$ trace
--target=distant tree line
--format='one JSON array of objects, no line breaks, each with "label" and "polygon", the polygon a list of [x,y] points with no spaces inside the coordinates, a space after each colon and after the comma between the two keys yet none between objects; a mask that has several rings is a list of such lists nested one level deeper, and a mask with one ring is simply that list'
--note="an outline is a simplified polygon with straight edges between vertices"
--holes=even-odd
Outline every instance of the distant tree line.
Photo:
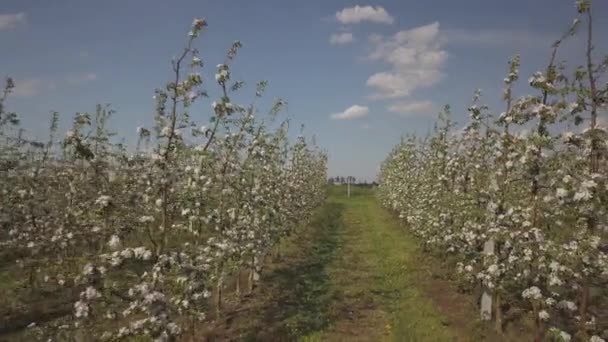
[{"label": "distant tree line", "polygon": [[330,184],[335,185],[346,184],[350,183],[350,184],[362,186],[376,186],[379,184],[374,181],[370,183],[366,180],[361,180],[357,181],[356,177],[352,176],[337,176],[335,177],[329,177],[327,181],[329,185]]}]

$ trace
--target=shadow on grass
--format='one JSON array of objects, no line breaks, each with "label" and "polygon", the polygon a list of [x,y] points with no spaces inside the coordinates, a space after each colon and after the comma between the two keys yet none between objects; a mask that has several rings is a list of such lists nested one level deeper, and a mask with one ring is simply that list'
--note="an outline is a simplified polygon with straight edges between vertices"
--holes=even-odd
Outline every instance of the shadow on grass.
[{"label": "shadow on grass", "polygon": [[331,281],[327,272],[327,267],[335,257],[340,242],[339,231],[341,227],[341,217],[343,209],[343,205],[336,203],[327,203],[316,216],[311,224],[308,232],[300,235],[287,246],[288,252],[283,258],[272,270],[262,277],[262,293],[255,296],[264,303],[256,308],[248,315],[251,319],[246,323],[247,327],[232,327],[242,331],[236,334],[247,341],[292,340],[298,337],[323,329],[331,323],[332,319],[329,308],[331,304],[333,295],[331,288]]}]

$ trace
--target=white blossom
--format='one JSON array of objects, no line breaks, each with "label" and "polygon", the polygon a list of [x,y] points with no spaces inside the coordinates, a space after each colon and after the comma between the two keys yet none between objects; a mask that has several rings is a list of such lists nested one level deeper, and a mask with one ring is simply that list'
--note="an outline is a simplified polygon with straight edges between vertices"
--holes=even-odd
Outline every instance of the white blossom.
[{"label": "white blossom", "polygon": [[108,246],[112,249],[117,249],[120,245],[121,242],[119,237],[116,235],[112,235],[109,241],[108,242]]}]

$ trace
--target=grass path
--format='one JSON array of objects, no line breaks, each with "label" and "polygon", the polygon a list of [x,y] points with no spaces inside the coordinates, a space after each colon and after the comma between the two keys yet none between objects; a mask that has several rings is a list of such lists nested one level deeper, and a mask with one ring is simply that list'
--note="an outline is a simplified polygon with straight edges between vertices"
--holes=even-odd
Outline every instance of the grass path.
[{"label": "grass path", "polygon": [[[329,200],[343,205],[343,228],[339,233],[343,242],[341,253],[330,267],[334,287],[346,293],[345,301],[334,303],[338,305],[352,305],[354,313],[358,311],[357,305],[361,301],[372,304],[359,319],[349,322],[339,320],[326,330],[315,335],[318,340],[341,340],[345,333],[351,333],[360,340],[433,341],[451,341],[457,339],[457,335],[447,327],[447,319],[438,312],[433,303],[418,286],[419,264],[418,253],[415,241],[406,235],[393,218],[379,206],[372,193],[361,189],[350,198],[334,193]],[[360,331],[361,327],[366,327],[365,331]]]},{"label": "grass path", "polygon": [[239,310],[228,315],[225,325],[218,330],[216,340],[283,341],[289,340],[312,341],[479,341],[484,339],[475,322],[466,319],[475,316],[474,306],[467,297],[456,293],[445,281],[433,279],[421,258],[416,243],[378,203],[370,191],[358,188],[351,198],[346,198],[338,188],[333,188],[327,203],[319,212],[309,230],[290,241],[283,248],[284,252],[280,260],[271,262],[255,295],[241,303]]}]

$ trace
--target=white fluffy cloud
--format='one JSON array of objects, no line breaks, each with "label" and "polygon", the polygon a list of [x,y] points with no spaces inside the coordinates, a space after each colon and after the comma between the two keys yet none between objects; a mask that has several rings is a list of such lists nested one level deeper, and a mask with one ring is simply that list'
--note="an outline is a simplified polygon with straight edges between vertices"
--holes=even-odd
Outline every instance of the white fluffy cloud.
[{"label": "white fluffy cloud", "polygon": [[330,44],[335,45],[342,45],[350,43],[354,41],[354,37],[352,33],[348,32],[345,32],[341,33],[335,33],[331,35],[329,40]]},{"label": "white fluffy cloud", "polygon": [[30,97],[38,95],[42,90],[47,89],[51,87],[51,85],[43,80],[39,79],[26,79],[22,80],[15,80],[15,87],[12,92],[12,96],[19,97]]},{"label": "white fluffy cloud", "polygon": [[369,112],[369,108],[365,106],[355,105],[354,105],[341,112],[332,114],[329,116],[333,119],[340,120],[346,120],[363,117],[367,115]]},{"label": "white fluffy cloud", "polygon": [[364,21],[368,21],[378,23],[391,24],[394,22],[394,18],[381,6],[358,6],[345,8],[340,11],[336,12],[336,18],[340,23],[345,24],[356,24]]},{"label": "white fluffy cloud", "polygon": [[442,70],[449,54],[442,48],[443,40],[440,34],[438,21],[430,24],[407,30],[397,32],[390,39],[375,35],[369,39],[373,49],[368,58],[369,60],[385,62],[391,66],[390,70],[377,73],[370,76],[367,81],[368,86],[374,88],[376,92],[371,96],[377,99],[398,98],[410,95],[412,91],[421,88],[432,86],[440,82],[444,76]]},{"label": "white fluffy cloud", "polygon": [[14,28],[21,24],[25,23],[26,19],[26,17],[25,13],[21,12],[20,13],[10,14],[0,14],[0,31],[13,29]]},{"label": "white fluffy cloud", "polygon": [[90,73],[77,74],[73,74],[66,77],[66,81],[68,84],[75,85],[96,81],[98,77],[96,73],[88,72]]},{"label": "white fluffy cloud", "polygon": [[402,115],[406,116],[420,114],[425,114],[434,111],[435,105],[430,101],[425,100],[423,101],[401,102],[394,103],[388,107],[388,111]]},{"label": "white fluffy cloud", "polygon": [[56,79],[58,80],[40,78],[26,79],[19,79],[15,80],[15,88],[13,89],[12,96],[25,98],[29,97],[33,97],[45,92],[53,90],[60,86],[76,86],[95,81],[99,78],[96,73],[88,72],[90,73],[74,73],[67,76],[63,79]]}]

